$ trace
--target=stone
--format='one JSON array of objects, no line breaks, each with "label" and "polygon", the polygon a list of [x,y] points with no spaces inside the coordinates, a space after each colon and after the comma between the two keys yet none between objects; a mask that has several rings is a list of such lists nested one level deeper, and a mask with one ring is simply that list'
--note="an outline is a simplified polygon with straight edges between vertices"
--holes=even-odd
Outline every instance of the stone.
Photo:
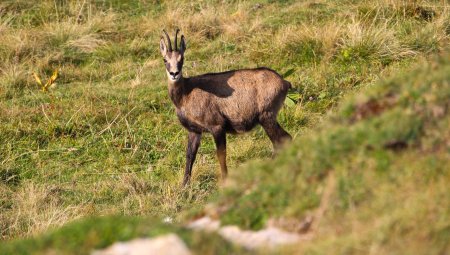
[{"label": "stone", "polygon": [[114,244],[107,248],[102,250],[98,250],[91,253],[93,255],[191,255],[191,253],[183,241],[177,235],[173,234],[168,234],[166,235],[160,236],[153,238],[140,238],[125,242],[119,242]]}]

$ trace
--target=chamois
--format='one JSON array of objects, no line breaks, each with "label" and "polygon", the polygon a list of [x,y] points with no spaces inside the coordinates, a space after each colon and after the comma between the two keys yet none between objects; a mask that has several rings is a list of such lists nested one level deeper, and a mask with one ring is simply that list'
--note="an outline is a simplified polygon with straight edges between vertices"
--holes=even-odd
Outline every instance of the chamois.
[{"label": "chamois", "polygon": [[212,134],[216,145],[217,155],[220,164],[222,180],[226,178],[227,174],[226,155],[226,133],[241,133],[249,131],[257,124],[261,125],[269,137],[274,147],[277,148],[282,143],[293,138],[277,123],[277,115],[284,101],[291,84],[274,71],[268,68],[243,69],[217,73],[209,73],[188,78],[182,76],[182,70],[186,45],[184,35],[182,35],[179,50],[177,44],[178,28],[174,38],[175,49],[173,49],[169,35],[163,29],[168,45],[166,44],[163,36],[160,41],[160,51],[164,60],[168,81],[169,96],[176,108],[176,113],[180,122],[188,131],[188,142],[186,156],[186,163],[183,182],[184,187],[190,180],[192,169],[200,143],[202,132],[208,132]]}]

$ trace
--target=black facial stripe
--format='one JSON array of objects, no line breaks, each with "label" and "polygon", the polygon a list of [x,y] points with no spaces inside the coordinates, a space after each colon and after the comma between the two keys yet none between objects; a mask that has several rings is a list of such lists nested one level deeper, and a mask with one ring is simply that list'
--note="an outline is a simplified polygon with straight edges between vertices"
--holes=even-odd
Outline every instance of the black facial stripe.
[{"label": "black facial stripe", "polygon": [[[181,72],[183,65],[184,59],[182,59],[182,60],[176,63],[177,67],[177,71],[180,72]],[[171,70],[171,66],[170,62],[165,59],[164,58],[164,63],[167,71],[170,72]]]},{"label": "black facial stripe", "polygon": [[177,63],[177,68],[180,72],[181,71],[183,64],[183,60],[181,60],[181,61]]}]

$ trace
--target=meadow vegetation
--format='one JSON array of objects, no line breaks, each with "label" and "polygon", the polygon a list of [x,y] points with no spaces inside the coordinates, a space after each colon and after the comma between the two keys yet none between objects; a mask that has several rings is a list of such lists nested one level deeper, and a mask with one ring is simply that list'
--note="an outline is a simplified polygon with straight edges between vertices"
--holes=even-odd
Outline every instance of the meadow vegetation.
[{"label": "meadow vegetation", "polygon": [[[233,174],[233,181],[216,200],[216,211],[208,214],[219,214],[223,224],[234,224],[255,229],[263,227],[270,221],[291,231],[310,231],[315,235],[314,241],[294,248],[295,252],[303,251],[308,254],[365,254],[369,251],[374,254],[444,254],[449,251],[450,225],[450,197],[448,193],[450,152],[450,133],[448,129],[450,122],[450,68],[449,53],[427,63],[421,63],[422,67],[414,69],[383,82],[364,92],[346,99],[335,113],[331,115],[321,124],[319,129],[303,135],[273,161],[249,164]],[[311,218],[313,223],[305,229],[300,229],[304,224]]]},{"label": "meadow vegetation", "polygon": [[[157,219],[170,218],[179,223],[190,217],[205,214],[204,206],[212,201],[222,222],[255,229],[261,228],[273,217],[279,222],[314,217],[312,230],[318,238],[293,249],[316,254],[343,253],[446,253],[450,236],[448,184],[450,176],[445,166],[449,163],[449,54],[442,53],[449,43],[450,25],[449,5],[444,1],[402,1],[388,0],[366,1],[196,1],[49,1],[6,0],[0,3],[0,187],[0,236],[6,249],[31,249],[43,253],[49,246],[71,254],[76,249],[65,246],[67,233],[76,233],[73,242],[87,250],[106,246],[116,240],[168,231],[178,232],[193,249],[205,255],[226,251],[245,252],[226,244],[218,237],[191,233],[176,226],[161,225]],[[272,160],[272,145],[260,127],[245,135],[229,136],[228,159],[231,177],[228,186],[218,187],[218,168],[213,140],[208,135],[202,142],[194,169],[191,186],[180,189],[187,133],[179,124],[167,92],[166,78],[158,47],[162,27],[172,32],[177,26],[186,35],[187,47],[184,71],[186,76],[246,67],[268,66],[285,76],[294,86],[278,119],[294,137],[294,143]],[[31,73],[36,73],[42,78],[51,76],[54,70],[60,71],[56,84],[46,93],[41,91]],[[112,224],[124,225],[123,235],[104,234],[119,231]],[[101,217],[74,222],[59,230],[52,230],[71,221],[90,217]],[[209,238],[211,247],[201,247],[201,238]],[[98,223],[99,235],[90,228]],[[92,230],[91,240],[82,234]]]}]

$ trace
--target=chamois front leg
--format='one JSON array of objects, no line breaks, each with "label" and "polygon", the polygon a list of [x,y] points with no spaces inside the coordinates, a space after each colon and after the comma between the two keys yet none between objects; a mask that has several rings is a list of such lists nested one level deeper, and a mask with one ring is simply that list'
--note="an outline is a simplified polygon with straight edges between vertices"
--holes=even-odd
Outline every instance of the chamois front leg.
[{"label": "chamois front leg", "polygon": [[217,155],[220,164],[222,181],[225,181],[228,171],[227,172],[226,157],[226,134],[224,130],[220,129],[213,132],[212,133],[216,145]]},{"label": "chamois front leg", "polygon": [[186,163],[183,182],[183,186],[185,186],[189,183],[191,175],[192,169],[200,143],[201,139],[201,133],[189,132],[188,137],[188,142],[186,154]]}]

